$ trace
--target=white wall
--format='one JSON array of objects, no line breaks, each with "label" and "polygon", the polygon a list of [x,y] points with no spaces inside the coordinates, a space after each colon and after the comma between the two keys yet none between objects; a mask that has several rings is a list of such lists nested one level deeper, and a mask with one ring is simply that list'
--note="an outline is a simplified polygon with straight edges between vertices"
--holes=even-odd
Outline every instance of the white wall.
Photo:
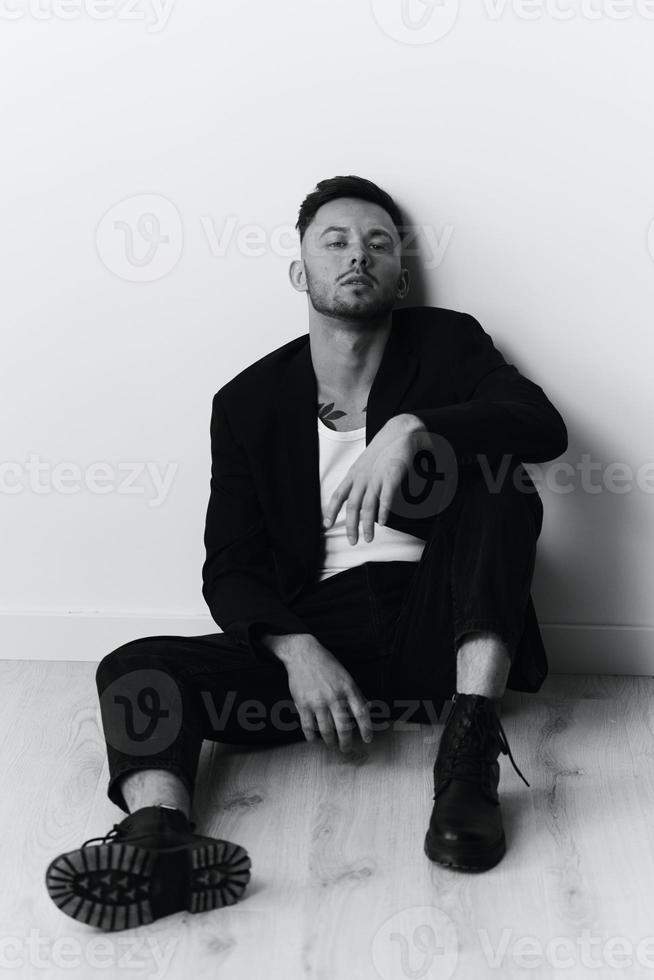
[{"label": "white wall", "polygon": [[[570,446],[565,458],[574,468],[589,453],[599,487],[610,463],[621,461],[635,469],[632,491],[584,491],[579,472],[565,495],[541,485],[546,512],[533,592],[554,669],[653,670],[654,664],[653,494],[634,485],[636,468],[652,459],[654,261],[647,242],[654,211],[651,93],[654,89],[654,3],[600,0],[480,2],[406,5],[413,27],[403,25],[401,1],[261,0],[245,4],[142,0],[130,11],[122,1],[4,0],[0,5],[3,206],[0,227],[3,308],[2,401],[5,491],[1,492],[3,655],[97,659],[119,642],[153,632],[214,632],[201,593],[202,538],[209,480],[209,420],[212,395],[234,372],[307,328],[305,299],[287,283],[288,235],[302,197],[322,178],[345,172],[368,176],[393,193],[415,223],[440,242],[444,253],[430,261],[411,300],[468,311],[478,318],[507,357],[544,387],[569,424]],[[153,483],[140,474],[141,493],[59,493],[44,472],[45,494],[31,489],[25,465],[30,453],[48,466],[70,461],[84,475],[91,463],[177,465],[161,506],[151,506]],[[155,214],[167,239],[148,262],[147,242],[137,236],[131,262],[119,221],[134,227],[145,211]],[[259,227],[266,243],[257,257],[234,239],[218,244],[229,222]]]}]

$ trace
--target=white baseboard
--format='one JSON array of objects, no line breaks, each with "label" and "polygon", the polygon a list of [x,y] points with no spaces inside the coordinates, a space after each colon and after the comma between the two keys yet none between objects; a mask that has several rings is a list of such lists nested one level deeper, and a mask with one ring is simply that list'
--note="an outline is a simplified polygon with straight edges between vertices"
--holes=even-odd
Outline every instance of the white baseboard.
[{"label": "white baseboard", "polygon": [[[208,614],[146,614],[67,612],[0,612],[0,659],[15,660],[38,660],[99,662],[105,654],[126,642],[145,636],[172,635],[192,636],[221,632]],[[654,627],[632,626],[618,626],[607,624],[540,624],[551,672],[558,673],[654,675]]]},{"label": "white baseboard", "polygon": [[604,624],[541,624],[540,628],[552,673],[654,675],[654,627]]},{"label": "white baseboard", "polygon": [[0,659],[30,660],[79,661],[98,662],[109,652],[128,641],[142,637],[160,635],[198,635],[221,632],[209,615],[131,614],[127,613],[53,612],[30,612],[0,612]]}]

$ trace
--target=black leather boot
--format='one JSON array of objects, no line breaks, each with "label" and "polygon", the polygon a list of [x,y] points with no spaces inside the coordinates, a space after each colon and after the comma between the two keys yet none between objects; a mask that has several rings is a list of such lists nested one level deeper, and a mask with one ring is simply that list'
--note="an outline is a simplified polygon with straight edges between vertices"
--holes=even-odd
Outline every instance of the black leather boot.
[{"label": "black leather boot", "polygon": [[136,810],[103,837],[86,841],[81,848],[61,855],[52,861],[46,872],[46,885],[51,898],[61,911],[75,919],[107,931],[127,929],[149,923],[178,911],[202,912],[233,904],[240,898],[250,878],[251,860],[242,846],[227,841],[196,835],[194,824],[179,810],[154,806]]},{"label": "black leather boot", "polygon": [[508,755],[518,775],[529,785],[514,761],[493,700],[480,695],[469,695],[456,692],[452,698],[453,704],[442,734],[434,769],[434,804],[424,846],[425,852],[431,860],[448,867],[471,871],[487,870],[501,861],[506,849],[498,792],[500,770],[498,759],[500,752]]}]

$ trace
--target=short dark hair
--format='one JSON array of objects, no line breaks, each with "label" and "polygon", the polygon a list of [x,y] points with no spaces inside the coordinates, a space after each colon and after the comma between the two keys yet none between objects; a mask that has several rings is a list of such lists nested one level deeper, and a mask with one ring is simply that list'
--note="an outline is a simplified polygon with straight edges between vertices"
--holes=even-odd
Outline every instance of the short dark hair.
[{"label": "short dark hair", "polygon": [[331,177],[318,182],[315,189],[302,201],[295,227],[299,232],[301,243],[308,227],[322,205],[338,198],[348,197],[368,201],[378,205],[386,210],[395,225],[401,240],[403,236],[403,221],[401,211],[391,196],[371,181],[354,175]]}]

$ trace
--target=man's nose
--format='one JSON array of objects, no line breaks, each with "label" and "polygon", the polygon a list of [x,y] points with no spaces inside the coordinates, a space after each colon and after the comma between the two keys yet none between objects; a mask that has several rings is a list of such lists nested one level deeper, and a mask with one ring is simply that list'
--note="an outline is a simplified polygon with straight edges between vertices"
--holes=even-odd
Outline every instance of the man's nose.
[{"label": "man's nose", "polygon": [[359,265],[366,267],[369,263],[369,258],[363,246],[359,245],[354,245],[350,257],[350,265],[355,266]]}]

